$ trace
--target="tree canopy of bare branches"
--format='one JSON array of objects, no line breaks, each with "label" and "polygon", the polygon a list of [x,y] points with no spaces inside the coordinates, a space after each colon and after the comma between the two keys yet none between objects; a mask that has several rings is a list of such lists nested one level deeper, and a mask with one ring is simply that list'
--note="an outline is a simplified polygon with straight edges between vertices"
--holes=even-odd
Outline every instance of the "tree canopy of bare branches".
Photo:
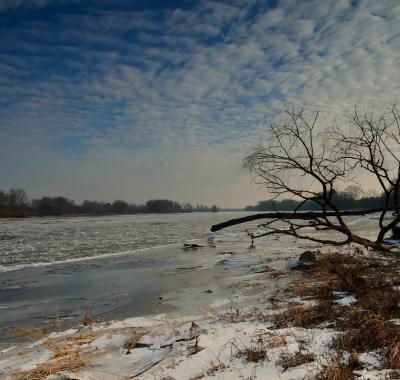
[{"label": "tree canopy of bare branches", "polygon": [[[384,242],[385,235],[400,222],[399,203],[400,169],[400,116],[398,107],[394,106],[380,113],[368,112],[360,112],[356,107],[351,115],[347,115],[344,122],[326,126],[320,112],[307,113],[303,110],[286,110],[284,121],[268,126],[267,135],[244,159],[245,166],[257,176],[260,186],[266,188],[275,199],[285,197],[301,200],[293,212],[271,212],[247,217],[213,226],[212,232],[231,225],[264,218],[270,220],[260,225],[265,231],[256,235],[252,234],[252,238],[274,234],[284,234],[325,244],[341,245],[355,243],[381,250],[390,249]],[[335,196],[340,186],[351,183],[360,178],[373,182],[376,188],[384,193],[384,200],[381,208],[366,210],[342,210],[335,204]],[[355,233],[346,220],[346,216],[367,214],[379,211],[379,216],[376,239],[371,240]],[[314,212],[303,212],[311,205],[320,211]],[[327,238],[326,230],[334,233],[335,238]]]}]

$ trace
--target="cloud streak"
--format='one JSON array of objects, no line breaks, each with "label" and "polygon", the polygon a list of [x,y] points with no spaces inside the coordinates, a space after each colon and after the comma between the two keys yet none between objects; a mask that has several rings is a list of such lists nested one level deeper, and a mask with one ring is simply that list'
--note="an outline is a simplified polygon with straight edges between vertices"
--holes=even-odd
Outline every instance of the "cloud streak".
[{"label": "cloud streak", "polygon": [[52,3],[59,2],[63,3],[72,2],[78,2],[81,0],[2,0],[0,3],[0,12],[15,11],[21,9],[38,9],[43,8],[47,6]]}]

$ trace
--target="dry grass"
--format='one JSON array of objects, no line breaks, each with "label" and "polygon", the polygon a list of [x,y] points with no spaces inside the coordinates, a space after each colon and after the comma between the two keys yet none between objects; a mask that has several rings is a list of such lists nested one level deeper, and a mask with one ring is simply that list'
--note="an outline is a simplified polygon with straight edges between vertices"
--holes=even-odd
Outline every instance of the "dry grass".
[{"label": "dry grass", "polygon": [[87,310],[84,315],[82,320],[82,324],[85,326],[89,326],[95,323],[96,321],[94,317],[91,309],[89,310]]},{"label": "dry grass", "polygon": [[[222,371],[228,367],[224,364],[223,363],[215,364],[211,360],[210,366],[205,373],[199,374],[192,377],[188,380],[198,380],[202,379],[206,376],[215,376],[218,371]],[[171,377],[169,377],[168,378],[164,378],[161,380],[175,380]]]},{"label": "dry grass", "polygon": [[[352,309],[366,310],[369,314],[378,315],[385,319],[400,317],[400,291],[392,287],[396,283],[400,266],[398,259],[389,265],[385,265],[377,259],[362,258],[337,254],[318,256],[317,265],[304,271],[304,276],[289,286],[291,292],[301,297],[305,297],[322,302],[324,306],[329,307],[329,302],[335,301],[334,292],[344,292],[356,295],[357,302]],[[330,311],[335,317],[346,318],[350,316],[354,320],[354,315],[349,315],[344,307],[338,308],[331,306]]]},{"label": "dry grass", "polygon": [[139,329],[134,329],[134,330],[131,337],[126,341],[123,347],[123,348],[127,350],[126,353],[126,354],[130,354],[132,349],[134,349],[137,345],[141,338],[148,333],[148,331],[143,329],[141,329],[137,328]]},{"label": "dry grass", "polygon": [[227,343],[222,347],[220,352],[224,351],[228,347],[230,348],[231,354],[235,354],[235,356],[244,358],[246,362],[258,363],[259,362],[268,359],[267,351],[268,351],[267,345],[267,341],[265,338],[265,330],[255,332],[251,338],[249,345],[244,343],[239,339],[235,338]]},{"label": "dry grass", "polygon": [[89,343],[93,338],[89,335],[81,335],[77,336],[72,336],[64,338],[60,337],[51,339],[45,336],[41,341],[42,345],[53,352],[52,357],[47,362],[39,364],[34,369],[15,373],[12,377],[14,379],[39,380],[45,379],[48,376],[62,371],[73,372],[82,367],[87,365],[87,357],[83,358],[84,351],[83,346]]},{"label": "dry grass", "polygon": [[398,371],[391,371],[387,373],[386,373],[383,379],[386,380],[399,380],[400,378],[400,372]]},{"label": "dry grass", "polygon": [[78,356],[72,354],[68,357],[65,357],[57,359],[52,359],[45,363],[38,365],[35,369],[26,371],[22,371],[18,373],[13,376],[14,379],[37,380],[41,380],[45,379],[49,376],[63,371],[73,372],[82,367],[86,365],[86,361],[85,361]]},{"label": "dry grass", "polygon": [[[74,372],[88,365],[94,357],[102,354],[102,351],[93,351],[89,345],[94,339],[100,337],[91,332],[84,332],[78,335],[63,336],[62,334],[52,337],[46,335],[41,337],[39,340],[41,346],[53,352],[52,356],[45,363],[39,364],[34,369],[25,371],[20,371],[13,374],[12,379],[17,380],[21,379],[32,380],[44,380],[47,376],[61,372]],[[135,348],[140,340],[149,331],[139,328],[135,329],[131,329],[132,333],[131,337],[125,342],[123,348],[127,350],[126,353],[129,354],[131,350]],[[33,334],[31,330],[27,330],[35,339],[39,338],[38,333]]]},{"label": "dry grass", "polygon": [[253,314],[242,309],[239,309],[239,307],[231,307],[230,309],[221,313],[217,311],[217,316],[219,320],[223,321],[227,321],[231,323],[237,323],[247,321],[253,318]]},{"label": "dry grass", "polygon": [[[294,305],[289,304],[283,313],[274,317],[277,327],[297,326],[307,328],[314,327],[323,322],[332,322],[340,332],[333,345],[339,351],[346,351],[351,353],[348,365],[345,365],[339,356],[321,369],[316,379],[334,380],[349,379],[355,378],[351,371],[362,367],[357,353],[380,349],[384,354],[385,363],[382,367],[390,369],[400,369],[400,327],[388,321],[394,318],[400,318],[400,292],[393,287],[399,283],[398,274],[400,270],[400,261],[396,258],[386,257],[385,260],[336,254],[317,256],[317,265],[303,270],[304,276],[291,284],[289,288],[290,292],[304,299],[313,300],[319,304],[314,306]],[[334,303],[336,291],[353,294],[358,301],[350,306],[341,306]]]},{"label": "dry grass", "polygon": [[275,323],[276,327],[280,328],[294,326],[306,328],[310,328],[315,327],[325,321],[331,320],[334,315],[332,308],[332,303],[325,300],[321,300],[314,306],[296,305],[290,304],[284,312],[275,316]]},{"label": "dry grass", "polygon": [[[394,277],[390,274],[396,274],[396,269],[390,265],[383,265],[382,261],[377,259],[338,254],[332,254],[328,255],[317,255],[317,265],[303,270],[304,278],[297,281],[291,286],[291,290],[295,292],[299,284],[307,290],[307,283],[304,279],[312,279],[313,285],[322,285],[322,289],[327,286],[328,289],[346,291],[351,293],[361,291],[368,285],[376,288],[393,285]],[[319,295],[314,293],[314,286],[309,286],[310,295]],[[374,284],[368,280],[374,279]]]},{"label": "dry grass", "polygon": [[285,346],[287,345],[287,342],[284,336],[282,335],[274,335],[270,334],[267,339],[266,341],[266,345],[268,349],[272,349]]},{"label": "dry grass", "polygon": [[[44,363],[38,364],[33,370],[19,371],[11,375],[11,379],[41,380],[46,378],[50,375],[62,372],[73,372],[87,365],[96,354],[88,350],[88,346],[95,337],[89,330],[82,332],[77,335],[66,335],[62,332],[64,328],[60,319],[56,318],[53,324],[58,331],[58,335],[50,335],[48,330],[42,329],[38,329],[28,326],[24,328],[12,331],[13,335],[21,338],[25,341],[30,341],[39,346],[52,352],[52,356]],[[91,309],[85,312],[83,319],[79,322],[86,326],[91,325],[96,322],[91,311]]]},{"label": "dry grass", "polygon": [[9,330],[10,335],[14,336],[15,337],[21,338],[25,341],[35,342],[45,338],[47,337],[49,333],[47,329],[34,328],[33,326],[24,326],[26,327],[21,327],[17,329],[15,328]]},{"label": "dry grass", "polygon": [[210,363],[210,368],[208,368],[206,372],[207,376],[215,376],[216,372],[221,371],[222,371],[228,367],[226,365],[222,363],[216,364],[213,362]]},{"label": "dry grass", "polygon": [[321,367],[320,371],[317,373],[315,379],[318,380],[352,380],[356,379],[351,368],[345,365],[341,357],[339,356],[337,357]]},{"label": "dry grass", "polygon": [[284,371],[285,371],[289,368],[300,366],[300,365],[312,362],[314,361],[314,357],[313,355],[309,353],[304,353],[299,351],[294,354],[288,355],[290,354],[283,354],[277,364],[283,367]]},{"label": "dry grass", "polygon": [[252,346],[251,347],[247,347],[243,349],[238,351],[238,355],[242,357],[248,362],[252,362],[256,363],[263,360],[267,359],[267,352],[264,347],[260,347]]},{"label": "dry grass", "polygon": [[388,347],[386,353],[386,357],[385,366],[386,368],[395,369],[397,370],[400,369],[400,339],[397,339],[397,341],[395,340],[394,339]]},{"label": "dry grass", "polygon": [[393,325],[380,315],[363,312],[355,312],[351,314],[352,318],[346,321],[350,326],[338,336],[335,343],[337,348],[341,350],[361,352],[370,351],[376,349],[381,349],[385,347],[391,346],[400,340],[400,327]]},{"label": "dry grass", "polygon": [[352,369],[353,370],[357,370],[362,368],[363,366],[361,362],[358,354],[356,351],[352,351],[350,354],[348,361],[348,367]]},{"label": "dry grass", "polygon": [[400,315],[400,310],[399,306],[400,300],[400,292],[392,287],[387,287],[382,286],[378,289],[372,288],[372,284],[367,284],[368,288],[363,290],[363,294],[358,294],[358,305],[364,309],[379,315],[383,316],[387,319],[394,318]]},{"label": "dry grass", "polygon": [[287,270],[273,270],[275,271],[271,272],[270,276],[274,279],[285,277],[286,277],[291,273]]},{"label": "dry grass", "polygon": [[[400,292],[392,287],[399,282],[397,278],[400,264],[397,260],[388,265],[380,260],[335,254],[333,255],[319,255],[316,266],[304,270],[304,276],[290,285],[290,292],[296,296],[315,302],[310,304],[294,303],[284,303],[280,299],[272,298],[268,301],[270,310],[277,311],[273,318],[276,328],[298,327],[313,328],[328,322],[341,332],[332,345],[340,352],[346,351],[351,354],[346,364],[340,356],[324,365],[317,375],[317,379],[331,380],[354,379],[353,370],[363,368],[357,353],[380,349],[386,360],[384,367],[391,369],[400,369],[400,327],[388,322],[391,319],[400,317]],[[268,358],[268,350],[286,345],[285,337],[279,335],[267,336],[252,339],[251,344],[246,346],[233,343],[237,356],[243,357],[246,361],[256,363]],[[279,363],[285,369],[313,361],[313,356],[302,351],[292,355],[283,355]],[[264,313],[261,319],[235,309],[223,317],[232,321],[269,319]],[[356,296],[356,302],[350,306],[343,306],[335,302],[339,292]]]}]

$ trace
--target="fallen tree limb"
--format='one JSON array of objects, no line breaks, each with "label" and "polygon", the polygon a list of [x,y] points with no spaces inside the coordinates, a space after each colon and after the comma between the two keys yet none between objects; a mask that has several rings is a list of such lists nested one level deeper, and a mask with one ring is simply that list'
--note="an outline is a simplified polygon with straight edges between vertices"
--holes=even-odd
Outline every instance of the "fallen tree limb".
[{"label": "fallen tree limb", "polygon": [[[256,220],[263,219],[270,219],[295,220],[293,219],[302,220],[314,220],[321,217],[336,217],[338,213],[334,211],[318,212],[311,211],[307,212],[276,212],[269,212],[251,215],[239,218],[229,220],[222,223],[216,224],[211,227],[211,231],[215,232],[225,228],[244,223]],[[374,213],[385,211],[389,211],[395,209],[392,207],[387,208],[376,208],[361,210],[348,210],[339,212],[340,216],[361,216]]]}]

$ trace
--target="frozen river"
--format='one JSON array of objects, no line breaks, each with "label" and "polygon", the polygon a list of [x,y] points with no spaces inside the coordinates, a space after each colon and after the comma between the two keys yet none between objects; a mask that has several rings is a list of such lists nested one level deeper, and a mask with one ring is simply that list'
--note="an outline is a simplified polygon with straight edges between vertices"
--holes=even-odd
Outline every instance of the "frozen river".
[{"label": "frozen river", "polygon": [[[247,213],[209,213],[189,214],[62,218],[44,218],[20,220],[0,220],[0,341],[10,340],[9,329],[28,325],[52,329],[54,320],[62,321],[67,326],[79,320],[87,310],[91,310],[96,317],[101,319],[120,318],[166,312],[177,315],[190,315],[210,305],[233,301],[247,292],[235,286],[239,278],[251,276],[255,269],[265,265],[283,268],[305,250],[315,248],[315,244],[287,237],[268,237],[256,242],[257,250],[248,250],[249,240],[243,230],[255,225],[237,226],[214,234],[210,232],[211,225],[229,219],[247,215]],[[368,235],[372,234],[376,216],[370,216],[365,218],[350,219],[349,223],[357,230]],[[191,242],[206,245],[210,236],[214,236],[216,246],[186,251],[182,249],[182,243]],[[280,280],[272,280],[271,287],[278,286]]]},{"label": "frozen river", "polygon": [[[121,216],[83,217],[15,219],[0,219],[0,271],[12,270],[28,266],[39,266],[57,262],[70,262],[88,259],[105,258],[113,256],[133,254],[149,248],[178,244],[193,240],[205,240],[209,236],[215,235],[209,232],[211,225],[232,218],[241,216],[246,213],[231,213],[221,212],[219,213],[161,214],[144,214]],[[215,237],[229,240],[236,232],[243,231],[243,227],[238,227],[219,233]]]}]

